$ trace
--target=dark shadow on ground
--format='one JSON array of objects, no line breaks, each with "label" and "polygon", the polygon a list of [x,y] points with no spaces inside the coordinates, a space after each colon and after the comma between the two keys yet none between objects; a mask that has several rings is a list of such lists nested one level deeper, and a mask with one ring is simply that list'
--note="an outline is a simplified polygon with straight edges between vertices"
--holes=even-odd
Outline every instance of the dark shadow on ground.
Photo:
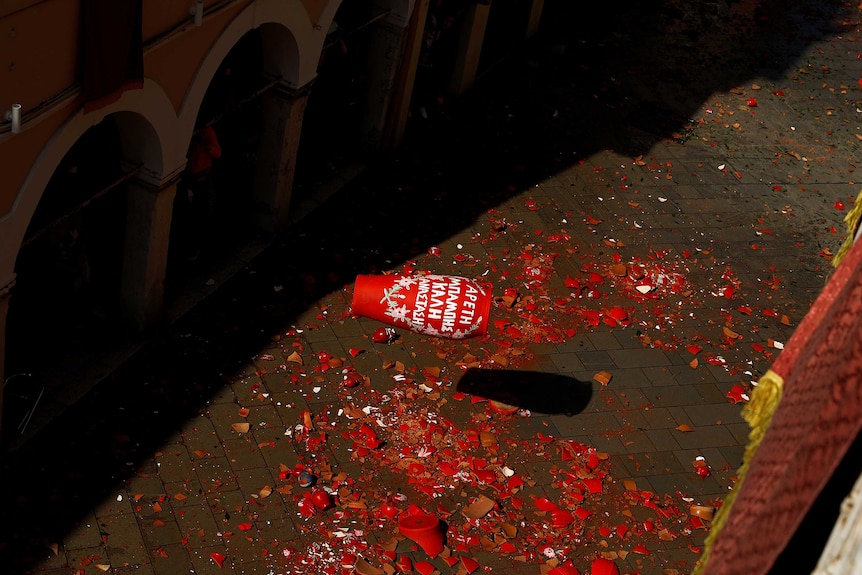
[{"label": "dark shadow on ground", "polygon": [[457,391],[544,415],[564,415],[571,416],[581,412],[589,402],[592,396],[592,387],[590,382],[582,382],[574,378],[552,373],[513,370],[469,368],[457,383]]},{"label": "dark shadow on ground", "polygon": [[[504,65],[493,66],[467,98],[428,121],[412,120],[403,150],[373,166],[316,213],[288,231],[250,266],[164,333],[23,446],[4,456],[0,484],[6,496],[0,539],[2,573],[20,573],[51,556],[49,548],[129,476],[152,463],[146,459],[190,419],[204,413],[213,394],[313,302],[364,274],[394,268],[476,221],[480,215],[521,190],[606,148],[633,156],[647,152],[656,141],[669,138],[684,141],[697,131],[687,120],[714,92],[727,90],[754,77],[780,78],[814,42],[842,33],[841,18],[852,6],[831,0],[794,2],[788,0],[691,2],[675,1],[592,3],[588,12],[572,0],[547,0],[542,35]],[[574,383],[545,381],[543,393],[518,394],[520,405],[538,412],[559,412],[557,390]],[[63,341],[63,334],[46,334],[46,352]],[[583,398],[579,394],[569,405],[575,413]]]}]

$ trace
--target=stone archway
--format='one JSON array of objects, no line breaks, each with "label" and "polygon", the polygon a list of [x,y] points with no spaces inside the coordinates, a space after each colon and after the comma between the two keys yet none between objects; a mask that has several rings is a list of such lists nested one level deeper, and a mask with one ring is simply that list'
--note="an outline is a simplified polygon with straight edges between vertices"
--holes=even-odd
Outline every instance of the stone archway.
[{"label": "stone archway", "polygon": [[259,61],[253,63],[267,79],[258,94],[263,119],[256,156],[256,167],[249,199],[255,212],[251,217],[256,225],[267,232],[273,232],[286,222],[294,167],[295,145],[298,140],[304,106],[304,87],[315,77],[316,59],[324,36],[311,21],[302,3],[297,0],[263,0],[245,9],[229,24],[202,61],[181,107],[180,116],[180,132],[185,143],[190,142],[193,134],[200,126],[202,107],[214,82],[218,82],[225,60],[244,38],[256,37],[260,44]]},{"label": "stone archway", "polygon": [[153,127],[149,137],[139,139],[125,134],[135,134],[135,125],[131,123],[124,124],[121,134],[132,153],[129,159],[144,166],[141,173],[153,180],[165,177],[183,168],[185,150],[178,145],[175,131],[176,116],[170,101],[160,86],[151,80],[145,80],[143,89],[128,91],[117,101],[97,111],[86,114],[81,109],[59,128],[42,150],[20,190],[10,213],[3,217],[4,222],[0,244],[8,247],[0,252],[0,277],[12,281],[18,250],[50,179],[67,153],[85,132],[108,116],[123,111],[130,111],[140,118],[129,122],[143,122]]},{"label": "stone archway", "polygon": [[188,162],[179,185],[172,222],[168,280],[168,297],[183,296],[190,285],[199,282],[196,277],[203,267],[219,267],[222,258],[253,237],[251,212],[256,165],[257,150],[264,124],[260,106],[261,95],[281,79],[264,74],[265,49],[262,31],[273,24],[264,24],[246,32],[227,53],[213,75],[199,106],[187,152]]},{"label": "stone archway", "polygon": [[[13,216],[21,217],[21,226],[12,228],[20,233],[14,271],[17,283],[8,302],[8,316],[0,327],[0,341],[4,353],[0,355],[0,368],[4,374],[31,373],[44,391],[44,400],[62,406],[76,400],[76,388],[67,388],[69,380],[81,381],[80,394],[103,375],[96,372],[103,357],[128,335],[127,303],[141,307],[147,304],[124,291],[127,274],[145,256],[152,260],[152,251],[127,244],[128,229],[138,230],[135,213],[128,210],[145,185],[150,196],[151,181],[163,178],[165,153],[160,141],[170,139],[171,120],[175,118],[170,107],[161,107],[157,100],[165,94],[152,83],[147,90],[150,104],[138,112],[126,109],[142,103],[137,97],[128,96],[99,113],[74,116],[49,142],[19,198]],[[6,388],[5,412],[11,424],[16,423],[16,389]],[[51,345],[52,338],[62,337],[62,346]],[[31,213],[24,226],[25,209]]]},{"label": "stone archway", "polygon": [[316,66],[316,58],[323,37],[312,23],[302,3],[298,0],[262,0],[254,4],[237,15],[226,28],[203,59],[182,104],[179,116],[182,141],[189,142],[194,129],[200,107],[212,81],[227,55],[249,31],[260,28],[265,45],[264,69],[268,74],[281,77],[286,85],[295,88],[302,87],[314,78]]}]

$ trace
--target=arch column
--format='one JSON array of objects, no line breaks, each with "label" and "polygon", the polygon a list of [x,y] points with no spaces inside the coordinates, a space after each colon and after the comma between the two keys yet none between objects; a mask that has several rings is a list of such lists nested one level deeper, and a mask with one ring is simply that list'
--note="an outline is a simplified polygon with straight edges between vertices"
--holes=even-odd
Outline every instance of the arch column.
[{"label": "arch column", "polygon": [[400,17],[387,19],[375,24],[368,60],[373,65],[369,71],[369,87],[362,129],[363,147],[368,151],[374,152],[381,148],[384,129],[395,98],[399,71],[403,58],[410,55],[408,51],[405,55],[405,47],[409,34],[409,22]]},{"label": "arch column", "polygon": [[472,87],[475,81],[478,66],[491,7],[491,0],[476,0],[467,8],[462,25],[458,50],[449,89],[450,93],[457,97],[462,95]]},{"label": "arch column", "polygon": [[527,39],[531,38],[539,31],[544,4],[544,0],[532,0],[531,3],[525,37]]},{"label": "arch column", "polygon": [[410,104],[414,87],[430,0],[417,0],[406,29],[406,36],[393,91],[391,96],[390,107],[386,120],[381,147],[388,150],[396,148],[402,143],[410,111]]},{"label": "arch column", "polygon": [[311,83],[297,89],[281,82],[261,96],[262,114],[266,120],[263,126],[258,151],[257,168],[253,190],[253,216],[256,224],[269,233],[275,233],[284,227],[288,220],[293,180],[295,175],[297,154],[304,115]]},{"label": "arch column", "polygon": [[162,319],[164,308],[164,290],[174,199],[181,169],[178,169],[167,178],[159,180],[143,177],[129,181],[127,193],[127,217],[121,290],[125,314],[132,328],[139,333],[151,327]]}]

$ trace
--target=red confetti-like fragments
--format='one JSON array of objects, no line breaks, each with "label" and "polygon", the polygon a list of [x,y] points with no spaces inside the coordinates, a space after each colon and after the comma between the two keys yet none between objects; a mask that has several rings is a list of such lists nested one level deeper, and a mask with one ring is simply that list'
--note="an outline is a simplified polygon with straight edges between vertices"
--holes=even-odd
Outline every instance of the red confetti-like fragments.
[{"label": "red confetti-like fragments", "polygon": [[[467,278],[489,288],[490,310],[483,336],[467,340],[441,338],[442,331],[413,331],[429,314],[453,314],[446,291],[432,286],[409,310],[393,291],[386,311],[399,330],[351,314],[351,283],[309,273],[300,279],[320,298],[308,314],[293,315],[253,351],[250,369],[225,370],[227,409],[221,395],[196,415],[208,423],[182,435],[200,476],[170,483],[190,499],[200,490],[217,512],[222,532],[181,532],[184,549],[192,550],[200,539],[210,546],[200,553],[221,568],[228,557],[237,565],[252,558],[279,575],[505,572],[506,560],[518,569],[548,575],[690,572],[679,558],[685,547],[699,554],[713,518],[688,513],[692,503],[716,508],[733,483],[731,466],[705,451],[716,465],[713,471],[704,458],[688,463],[676,485],[694,485],[699,493],[651,492],[652,478],[680,471],[669,447],[657,454],[648,422],[660,422],[663,443],[695,449],[727,413],[742,409],[808,304],[796,286],[814,286],[840,243],[842,212],[848,208],[814,184],[833,163],[842,168],[830,181],[846,182],[857,166],[846,158],[846,136],[811,137],[808,129],[776,134],[774,145],[734,147],[737,135],[761,130],[760,121],[801,99],[791,79],[761,87],[750,81],[691,108],[693,125],[663,126],[658,140],[622,156],[618,149],[554,150],[547,164],[503,166],[487,183],[500,197],[478,198],[479,210],[451,218],[465,227],[415,238],[403,230],[386,236],[379,246],[347,246],[332,261],[353,261],[375,273],[416,282],[425,274]],[[531,152],[537,157],[556,142],[575,145],[558,130],[578,129],[570,108],[553,111],[559,125]],[[719,384],[723,409],[683,409],[687,397]],[[388,185],[418,197],[417,175],[395,169]],[[527,123],[540,115],[507,108],[495,128]],[[553,191],[537,175],[550,165],[568,180],[564,191]],[[450,165],[424,165],[436,176],[422,179],[423,189],[438,180],[457,183]],[[598,109],[613,110],[614,81],[591,95]],[[285,517],[296,534],[289,541],[274,541],[271,524]],[[135,505],[165,526],[168,517],[144,495]],[[705,155],[671,154],[690,136]],[[745,149],[775,149],[763,162],[744,159]],[[270,470],[245,467],[247,454],[262,454]],[[621,109],[634,132],[641,105]],[[822,128],[837,129],[844,114],[823,115]],[[422,214],[398,216],[420,231]],[[267,312],[287,308],[287,299],[267,303]],[[232,421],[220,427],[214,414],[227,413]],[[816,219],[799,202],[816,203]],[[518,181],[502,168],[533,177]],[[743,19],[745,7],[734,10],[734,20]],[[835,80],[820,73],[816,84]],[[275,283],[288,286],[288,272]],[[736,190],[741,183],[758,192]]]},{"label": "red confetti-like fragments", "polygon": [[210,555],[211,559],[221,568],[226,559],[226,556],[218,552],[212,552]]}]

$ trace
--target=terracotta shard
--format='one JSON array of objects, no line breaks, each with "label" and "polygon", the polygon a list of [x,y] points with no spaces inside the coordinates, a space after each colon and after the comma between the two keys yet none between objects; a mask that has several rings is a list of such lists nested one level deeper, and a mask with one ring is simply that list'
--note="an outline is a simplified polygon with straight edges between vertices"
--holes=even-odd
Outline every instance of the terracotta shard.
[{"label": "terracotta shard", "polygon": [[480,434],[480,440],[483,447],[493,447],[498,444],[496,436],[494,433],[487,431],[481,431]]},{"label": "terracotta shard", "polygon": [[698,517],[706,521],[712,521],[714,517],[715,508],[713,506],[697,505],[695,504],[690,506],[689,511],[690,515]]},{"label": "terracotta shard", "polygon": [[613,376],[610,372],[604,371],[598,371],[593,377],[594,380],[604,386],[609,384]]}]

